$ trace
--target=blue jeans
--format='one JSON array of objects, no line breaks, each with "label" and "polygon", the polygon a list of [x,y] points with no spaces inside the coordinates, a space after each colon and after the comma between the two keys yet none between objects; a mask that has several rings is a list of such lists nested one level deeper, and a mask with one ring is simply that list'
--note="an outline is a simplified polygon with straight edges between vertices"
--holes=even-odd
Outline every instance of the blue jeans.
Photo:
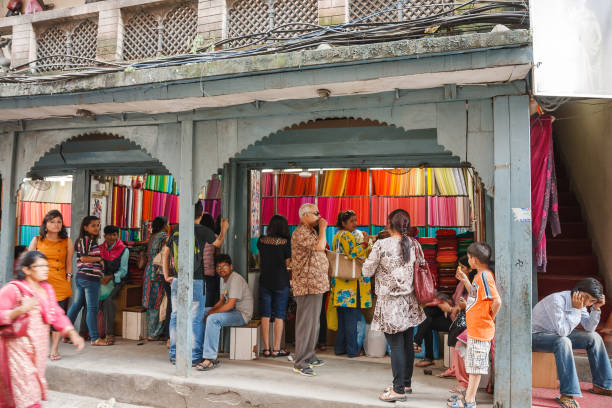
[{"label": "blue jeans", "polygon": [[[203,323],[205,301],[203,280],[193,280],[192,327],[193,335],[192,362],[200,362],[202,359]],[[178,277],[172,281],[171,288],[171,301],[172,309],[169,326],[170,338],[170,343],[169,356],[170,360],[174,362],[176,358],[176,334],[178,303]]]},{"label": "blue jeans", "polygon": [[266,317],[270,318],[272,317],[284,320],[286,316],[289,294],[289,287],[277,290],[271,290],[264,287],[260,286],[260,311],[261,317]]},{"label": "blue jeans", "polygon": [[[245,324],[244,318],[238,310],[235,309],[228,312],[216,313],[208,317],[204,323],[204,345],[203,358],[211,360],[217,358],[219,343],[220,332],[222,327],[227,326],[241,326]],[[206,317],[211,309],[210,307],[205,309],[204,314]]]},{"label": "blue jeans", "polygon": [[99,304],[100,280],[89,280],[77,275],[75,282],[75,292],[73,296],[73,302],[68,311],[67,316],[73,324],[79,312],[83,307],[84,303],[86,303],[86,322],[92,342],[98,339],[99,337],[97,321],[97,316]]},{"label": "blue jeans", "polygon": [[586,349],[593,379],[593,385],[607,390],[612,389],[612,370],[603,340],[600,335],[595,332],[587,332],[580,330],[574,330],[568,337],[562,337],[555,334],[539,333],[532,334],[532,347],[533,351],[553,352],[555,356],[558,377],[560,382],[560,391],[563,396],[582,396],[581,392],[572,349]]},{"label": "blue jeans", "polygon": [[334,349],[335,354],[340,355],[345,353],[350,357],[357,357],[360,351],[358,346],[357,331],[357,324],[360,319],[361,315],[360,309],[356,308],[342,307],[337,307],[338,323],[337,337]]}]

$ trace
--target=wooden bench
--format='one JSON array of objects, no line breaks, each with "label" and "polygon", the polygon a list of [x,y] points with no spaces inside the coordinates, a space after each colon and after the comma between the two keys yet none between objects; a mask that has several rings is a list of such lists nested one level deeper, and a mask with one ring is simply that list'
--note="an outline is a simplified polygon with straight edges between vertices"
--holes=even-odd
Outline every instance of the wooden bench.
[{"label": "wooden bench", "polygon": [[557,389],[559,387],[558,383],[556,363],[554,354],[546,352],[532,352],[532,387],[535,388]]}]

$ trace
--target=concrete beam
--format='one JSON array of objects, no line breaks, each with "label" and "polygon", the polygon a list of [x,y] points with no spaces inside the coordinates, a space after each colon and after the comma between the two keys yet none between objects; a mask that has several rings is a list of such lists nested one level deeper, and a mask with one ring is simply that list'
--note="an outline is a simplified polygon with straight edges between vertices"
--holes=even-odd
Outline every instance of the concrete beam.
[{"label": "concrete beam", "polygon": [[194,199],[193,180],[194,126],[193,121],[182,121],[181,126],[180,150],[181,155],[179,181],[180,185],[179,222],[179,254],[178,277],[174,284],[178,284],[177,324],[175,333],[177,350],[176,359],[176,373],[180,376],[187,377],[191,375],[192,367],[192,347],[194,340],[192,326],[193,314],[192,305],[193,301],[194,239]]},{"label": "concrete beam", "polygon": [[17,137],[16,132],[11,132],[7,134],[0,134],[1,139],[0,148],[0,163],[2,163],[2,169],[0,175],[2,178],[2,206],[0,240],[0,286],[12,279],[13,271],[13,266],[16,216],[17,196],[18,185],[14,181],[14,174],[16,170],[17,144]]},{"label": "concrete beam", "polygon": [[497,287],[502,298],[503,304],[496,320],[495,387],[495,400],[498,407],[526,408],[531,406],[531,321],[532,247],[531,213],[530,137],[529,114],[529,96],[499,97],[494,99],[494,147],[495,189],[494,206],[495,234],[495,263]]}]

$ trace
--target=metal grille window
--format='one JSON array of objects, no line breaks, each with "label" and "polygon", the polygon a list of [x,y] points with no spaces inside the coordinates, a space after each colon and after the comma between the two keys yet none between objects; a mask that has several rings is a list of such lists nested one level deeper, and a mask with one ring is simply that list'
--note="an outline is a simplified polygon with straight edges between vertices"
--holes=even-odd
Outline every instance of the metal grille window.
[{"label": "metal grille window", "polygon": [[[362,20],[359,22],[368,23],[377,23],[407,21],[414,20],[439,14],[453,9],[453,0],[350,0],[349,13],[349,17],[351,21]],[[373,14],[377,15],[370,17]]]},{"label": "metal grille window", "polygon": [[132,14],[126,13],[127,24],[124,29],[123,60],[137,60],[188,53],[197,34],[197,6],[192,2],[179,4],[173,7],[163,7],[138,11]]},{"label": "metal grille window", "polygon": [[81,59],[82,58],[95,59],[97,46],[97,35],[98,27],[97,23],[91,20],[85,20],[80,22],[61,24],[48,29],[38,36],[37,43],[37,70],[40,72],[57,71],[91,65],[91,62]]},{"label": "metal grille window", "polygon": [[242,37],[260,33],[265,33],[272,29],[282,27],[274,38],[289,38],[303,33],[310,26],[296,23],[303,23],[318,24],[318,0],[235,0],[229,3],[228,18],[228,37],[237,39],[228,43],[229,47],[243,46],[257,41],[257,38],[240,38]]}]

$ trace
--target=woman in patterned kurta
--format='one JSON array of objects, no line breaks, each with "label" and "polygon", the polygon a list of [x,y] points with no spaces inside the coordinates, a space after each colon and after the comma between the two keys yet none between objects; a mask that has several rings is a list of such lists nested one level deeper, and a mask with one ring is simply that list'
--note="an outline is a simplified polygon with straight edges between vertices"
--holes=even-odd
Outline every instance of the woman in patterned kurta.
[{"label": "woman in patterned kurta", "polygon": [[[416,247],[420,244],[409,236],[411,228],[409,214],[404,210],[399,209],[392,212],[388,218],[388,227],[391,237],[376,241],[362,269],[362,275],[370,277],[376,274],[375,289],[377,300],[371,330],[382,331],[391,347],[391,355],[393,378],[393,387],[387,388],[379,397],[382,401],[406,401],[406,392],[411,393],[411,382],[414,359],[413,336],[413,328],[423,322],[426,317],[414,293],[414,265],[416,258]],[[425,263],[425,259],[418,259],[421,264]]]},{"label": "woman in patterned kurta", "polygon": [[79,351],[84,347],[84,341],[75,330],[63,310],[58,304],[52,286],[47,282],[49,271],[47,259],[41,252],[31,251],[23,254],[19,259],[17,270],[17,280],[10,282],[0,290],[0,327],[6,329],[17,319],[24,314],[28,315],[27,331],[25,335],[18,337],[0,336],[0,408],[39,408],[42,400],[46,400],[47,384],[45,377],[45,368],[49,347],[50,324],[63,336],[68,336]]},{"label": "woman in patterned kurta", "polygon": [[144,275],[142,306],[147,309],[147,332],[148,340],[153,341],[158,340],[163,331],[163,321],[160,322],[160,307],[164,292],[163,286],[164,282],[163,274],[161,274],[161,267],[153,263],[155,257],[162,249],[168,237],[168,223],[167,218],[159,216],[154,219],[152,225],[152,234],[147,250],[147,264]]},{"label": "woman in patterned kurta", "polygon": [[[357,342],[357,324],[361,316],[360,309],[370,308],[372,304],[370,277],[363,277],[359,279],[352,280],[331,278],[332,292],[332,305],[337,308],[338,320],[338,331],[334,351],[336,355],[347,354],[350,358],[359,356],[360,352]],[[357,216],[353,210],[338,213],[337,224],[339,231],[334,237],[332,243],[333,250],[343,254],[352,259],[365,260],[368,250],[368,237],[364,232],[357,230]]]}]

